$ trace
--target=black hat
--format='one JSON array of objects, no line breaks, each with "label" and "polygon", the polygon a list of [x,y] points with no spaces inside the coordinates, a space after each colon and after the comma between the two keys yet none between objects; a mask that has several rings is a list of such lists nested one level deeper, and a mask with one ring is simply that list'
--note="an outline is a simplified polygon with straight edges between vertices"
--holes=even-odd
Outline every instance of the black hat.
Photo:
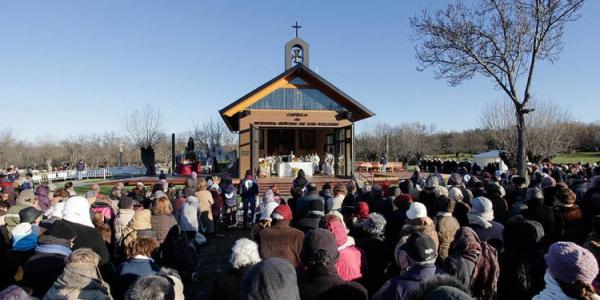
[{"label": "black hat", "polygon": [[42,215],[42,211],[37,210],[33,207],[29,207],[22,209],[19,211],[20,223],[33,223],[38,218]]},{"label": "black hat", "polygon": [[409,257],[413,260],[418,263],[422,263],[427,264],[429,263],[434,264],[437,256],[436,246],[432,238],[425,234],[419,233],[415,233],[410,236],[407,241],[401,248],[406,251]]},{"label": "black hat", "polygon": [[73,239],[77,237],[77,233],[76,232],[70,224],[61,220],[57,220],[52,223],[46,234],[47,235],[67,240],[69,240]]},{"label": "black hat", "polygon": [[329,265],[334,265],[337,261],[339,254],[335,237],[330,231],[319,228],[307,232],[304,238],[301,253],[301,257],[304,263],[308,265],[316,263],[326,263]]},{"label": "black hat", "polygon": [[320,199],[316,199],[309,202],[309,211],[312,212],[324,212],[324,203]]},{"label": "black hat", "polygon": [[118,204],[118,208],[123,209],[131,209],[133,206],[133,198],[129,197],[121,197]]}]

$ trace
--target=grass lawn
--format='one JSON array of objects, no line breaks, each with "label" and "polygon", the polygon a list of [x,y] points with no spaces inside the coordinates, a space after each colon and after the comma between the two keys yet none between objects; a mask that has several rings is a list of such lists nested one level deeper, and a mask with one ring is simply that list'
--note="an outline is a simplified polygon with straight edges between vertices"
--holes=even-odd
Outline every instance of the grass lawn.
[{"label": "grass lawn", "polygon": [[576,152],[571,154],[567,154],[559,155],[551,160],[555,163],[572,163],[581,162],[581,161],[585,163],[590,162],[596,162],[600,161],[600,152]]},{"label": "grass lawn", "polygon": [[[90,188],[90,184],[86,186],[80,186],[74,187],[74,190],[78,193],[76,194],[82,195],[86,193]],[[109,195],[110,191],[111,191],[112,187],[111,185],[101,185],[100,188],[100,193],[104,195]],[[125,190],[128,191],[132,190],[135,186],[125,186]],[[176,188],[181,189],[183,189],[184,185],[176,185]],[[152,186],[146,186],[146,188],[151,190]]]}]

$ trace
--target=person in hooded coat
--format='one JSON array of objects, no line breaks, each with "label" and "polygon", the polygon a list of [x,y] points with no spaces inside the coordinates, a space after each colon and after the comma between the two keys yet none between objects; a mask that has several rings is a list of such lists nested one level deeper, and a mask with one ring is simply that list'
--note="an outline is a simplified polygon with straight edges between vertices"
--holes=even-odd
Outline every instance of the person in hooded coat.
[{"label": "person in hooded coat", "polygon": [[304,239],[301,258],[304,269],[298,281],[298,285],[301,299],[306,300],[329,299],[364,300],[368,299],[368,294],[365,288],[357,282],[345,282],[339,276],[336,270],[335,265],[339,257],[335,238],[333,234],[327,230],[323,229],[316,229],[308,232]]},{"label": "person in hooded coat", "polygon": [[[421,233],[416,233],[411,235],[405,243],[399,247],[404,251],[395,250],[396,255],[404,255],[401,253],[406,253],[410,265],[409,269],[390,280],[385,283],[378,292],[373,295],[372,300],[381,300],[394,299],[398,300],[407,299],[407,297],[419,288],[420,283],[434,278],[436,274],[442,272],[436,267],[435,263],[437,256],[437,252],[435,243],[428,235]],[[403,261],[406,259],[397,259],[397,261]]]},{"label": "person in hooded coat", "polygon": [[87,248],[91,249],[100,256],[99,264],[101,267],[109,263],[109,252],[99,232],[95,228],[92,222],[90,212],[90,204],[84,197],[76,196],[68,199],[68,200],[63,211],[63,220],[67,222],[75,231],[77,235],[72,248],[74,250],[82,248]]},{"label": "person in hooded coat", "polygon": [[185,198],[185,202],[180,211],[179,216],[179,224],[182,230],[190,240],[194,240],[195,236],[198,231],[199,225],[199,200],[194,196],[189,196]]},{"label": "person in hooded coat", "polygon": [[442,269],[448,274],[455,276],[462,283],[470,287],[472,295],[477,298],[484,299],[494,299],[497,292],[497,283],[499,275],[499,266],[497,258],[497,250],[493,247],[485,242],[480,241],[475,231],[468,227],[461,227],[456,233],[454,240],[449,251],[449,255],[442,265]]},{"label": "person in hooded coat", "polygon": [[542,225],[539,222],[523,219],[520,215],[509,220],[505,227],[503,234],[505,251],[501,252],[499,256],[500,275],[498,282],[498,295],[499,299],[523,300],[528,300],[541,291],[544,287],[544,275],[546,267],[544,259],[544,253],[541,243],[544,233]]},{"label": "person in hooded coat", "polygon": [[495,221],[494,218],[493,203],[486,197],[481,196],[472,199],[470,204],[472,208],[468,214],[469,225],[477,234],[478,238],[482,241],[486,241],[501,251],[503,244],[503,240],[502,233],[505,227],[500,223]]},{"label": "person in hooded coat", "polygon": [[93,250],[86,248],[76,249],[66,260],[65,270],[56,280],[49,291],[45,295],[43,299],[48,300],[62,299],[69,300],[85,299],[104,300],[111,300],[113,299],[110,293],[110,286],[103,280],[97,265],[101,259]]},{"label": "person in hooded coat", "polygon": [[32,295],[41,299],[51,287],[55,281],[63,272],[65,265],[65,260],[72,252],[71,248],[76,237],[76,233],[71,226],[61,220],[54,222],[48,231],[43,235],[39,237],[38,245],[35,249],[35,254],[29,258],[23,267],[23,278],[21,285],[26,286],[32,289]]},{"label": "person in hooded coat", "polygon": [[253,266],[261,261],[258,251],[258,245],[254,242],[246,238],[241,238],[235,242],[232,248],[232,253],[229,261],[231,265],[231,269],[226,273],[222,275],[215,281],[210,299],[217,300],[244,300],[241,288],[241,283],[245,275]]},{"label": "person in hooded coat", "polygon": [[354,239],[348,235],[343,221],[336,216],[328,215],[326,219],[325,228],[334,234],[339,253],[339,257],[336,263],[336,269],[341,279],[345,281],[352,281],[362,278],[366,269],[366,256],[360,249],[356,247]]},{"label": "person in hooded coat", "polygon": [[242,298],[248,300],[300,300],[297,278],[295,269],[287,260],[275,257],[261,261],[255,265],[247,272],[242,281],[241,287],[243,296]]}]

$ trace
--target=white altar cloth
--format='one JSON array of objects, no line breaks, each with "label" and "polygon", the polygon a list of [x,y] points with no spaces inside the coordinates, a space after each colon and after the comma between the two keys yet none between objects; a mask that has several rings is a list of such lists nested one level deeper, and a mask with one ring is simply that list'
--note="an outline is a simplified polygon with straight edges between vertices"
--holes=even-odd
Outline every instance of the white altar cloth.
[{"label": "white altar cloth", "polygon": [[279,177],[289,177],[293,176],[292,171],[293,168],[296,168],[304,170],[306,176],[308,177],[313,176],[314,167],[312,162],[280,162],[277,166],[277,173]]}]

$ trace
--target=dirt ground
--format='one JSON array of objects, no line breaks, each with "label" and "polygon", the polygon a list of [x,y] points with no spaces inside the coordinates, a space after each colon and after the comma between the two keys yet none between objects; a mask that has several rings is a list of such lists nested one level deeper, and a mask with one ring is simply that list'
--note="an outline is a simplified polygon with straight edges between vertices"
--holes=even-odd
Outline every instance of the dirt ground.
[{"label": "dirt ground", "polygon": [[251,231],[237,228],[231,229],[227,229],[219,228],[216,235],[208,238],[208,243],[200,247],[198,252],[202,265],[197,283],[185,286],[186,299],[209,299],[215,279],[225,272],[229,269],[229,257],[231,253],[231,248],[236,240],[243,237],[249,237]]}]

